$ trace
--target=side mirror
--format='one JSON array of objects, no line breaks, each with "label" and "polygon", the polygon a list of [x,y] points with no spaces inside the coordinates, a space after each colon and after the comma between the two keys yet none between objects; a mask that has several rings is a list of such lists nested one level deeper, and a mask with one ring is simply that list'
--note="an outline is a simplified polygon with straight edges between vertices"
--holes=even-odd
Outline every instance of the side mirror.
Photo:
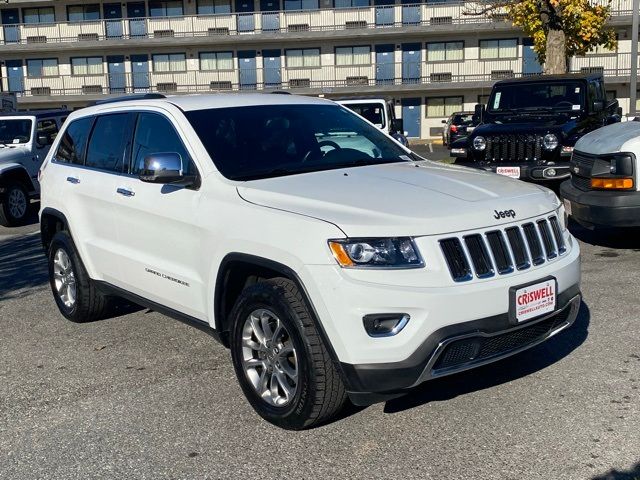
[{"label": "side mirror", "polygon": [[601,101],[594,101],[592,105],[594,113],[595,112],[600,112],[604,110],[604,103]]},{"label": "side mirror", "polygon": [[144,158],[144,166],[139,174],[139,178],[142,182],[165,184],[182,182],[186,180],[183,170],[183,165],[181,156],[177,153],[173,152],[154,153]]},{"label": "side mirror", "polygon": [[403,120],[401,119],[393,119],[391,125],[393,132],[398,132],[400,133],[404,131],[403,124]]},{"label": "side mirror", "polygon": [[448,122],[446,121],[448,120],[445,119],[441,120],[441,122],[442,124],[446,124]]},{"label": "side mirror", "polygon": [[52,142],[50,138],[47,134],[39,133],[36,138],[36,143],[38,147],[42,148],[44,147],[52,144]]}]

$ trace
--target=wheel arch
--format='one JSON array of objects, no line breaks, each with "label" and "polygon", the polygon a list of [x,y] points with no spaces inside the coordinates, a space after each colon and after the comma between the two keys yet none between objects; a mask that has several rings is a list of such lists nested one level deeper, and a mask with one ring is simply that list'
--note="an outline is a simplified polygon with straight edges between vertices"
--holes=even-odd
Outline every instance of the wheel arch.
[{"label": "wheel arch", "polygon": [[36,190],[35,186],[25,167],[21,164],[16,163],[14,164],[8,164],[0,166],[0,186],[5,187],[11,180],[16,181],[24,185],[30,195]]},{"label": "wheel arch", "polygon": [[68,220],[64,214],[58,210],[50,207],[47,207],[42,210],[40,217],[40,228],[41,240],[43,248],[47,250],[53,237],[58,231],[65,230],[72,236]]}]

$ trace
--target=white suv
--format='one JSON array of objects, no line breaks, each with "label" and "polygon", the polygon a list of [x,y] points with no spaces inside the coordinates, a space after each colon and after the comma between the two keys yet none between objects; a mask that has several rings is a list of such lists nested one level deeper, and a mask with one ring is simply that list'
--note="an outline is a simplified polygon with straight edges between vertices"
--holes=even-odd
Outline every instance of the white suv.
[{"label": "white suv", "polygon": [[58,306],[65,318],[81,322],[104,316],[109,298],[122,297],[164,313],[208,327],[229,348],[239,382],[252,407],[265,419],[284,428],[301,429],[325,421],[338,411],[347,398],[361,406],[397,396],[424,381],[503,358],[537,344],[572,324],[580,307],[579,245],[565,228],[563,207],[554,194],[545,188],[474,170],[423,160],[351,111],[328,100],[273,94],[229,95],[137,99],[106,103],[72,113],[41,170],[42,194],[41,233],[48,256],[51,287]]}]

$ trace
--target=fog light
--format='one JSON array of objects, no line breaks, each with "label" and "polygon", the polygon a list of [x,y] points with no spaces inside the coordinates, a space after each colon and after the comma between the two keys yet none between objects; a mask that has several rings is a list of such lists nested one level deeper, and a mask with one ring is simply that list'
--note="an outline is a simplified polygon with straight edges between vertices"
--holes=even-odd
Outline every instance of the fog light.
[{"label": "fog light", "polygon": [[550,168],[545,170],[545,176],[550,177],[555,177],[557,173],[555,169],[554,168]]},{"label": "fog light", "polygon": [[397,335],[407,324],[410,319],[409,314],[399,313],[394,314],[371,314],[363,316],[363,321],[364,327],[368,335],[372,337],[384,337]]}]

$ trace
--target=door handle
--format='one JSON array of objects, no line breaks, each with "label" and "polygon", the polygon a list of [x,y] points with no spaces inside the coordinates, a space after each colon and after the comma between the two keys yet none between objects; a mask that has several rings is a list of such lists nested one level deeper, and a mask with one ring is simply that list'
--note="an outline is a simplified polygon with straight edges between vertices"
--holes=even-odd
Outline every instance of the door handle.
[{"label": "door handle", "polygon": [[79,178],[75,177],[68,177],[66,178],[67,182],[74,184],[79,184],[80,182]]},{"label": "door handle", "polygon": [[116,190],[118,194],[128,197],[133,197],[135,194],[136,193],[132,191],[121,187]]}]

